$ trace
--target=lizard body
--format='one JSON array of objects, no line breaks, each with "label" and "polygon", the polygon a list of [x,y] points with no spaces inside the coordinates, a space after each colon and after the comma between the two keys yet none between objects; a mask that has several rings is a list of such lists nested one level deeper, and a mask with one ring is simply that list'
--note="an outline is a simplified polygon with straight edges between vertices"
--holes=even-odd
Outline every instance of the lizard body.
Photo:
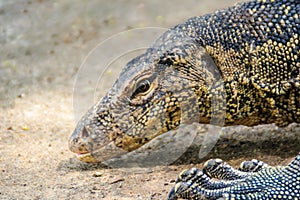
[{"label": "lizard body", "polygon": [[[292,122],[300,123],[300,4],[298,0],[256,0],[239,4],[233,7],[199,17],[194,17],[164,33],[146,52],[129,62],[122,71],[119,78],[104,98],[93,106],[81,120],[69,141],[70,150],[80,155],[80,159],[87,162],[100,162],[139,148],[154,138],[170,130],[176,129],[181,123],[183,118],[194,119],[200,123],[209,123],[213,116],[225,111],[223,126],[240,125],[251,126],[274,123],[278,126],[286,126]],[[226,100],[225,105],[221,103],[213,110],[212,108],[213,98]],[[173,190],[171,197],[175,199],[186,193]],[[286,180],[292,188],[295,180],[299,188],[299,178]],[[291,198],[299,198],[299,191],[294,188],[298,193],[294,194],[288,191]],[[292,165],[296,168],[292,173],[299,175],[299,165]],[[267,173],[261,173],[261,180],[267,179]],[[247,187],[240,186],[240,191],[247,193]],[[192,105],[188,109],[181,105],[185,103]],[[207,198],[216,199],[214,192]],[[229,188],[225,194],[231,193]],[[202,197],[200,193],[195,199]],[[246,184],[252,185],[247,179]],[[298,162],[299,157],[293,162]]]}]

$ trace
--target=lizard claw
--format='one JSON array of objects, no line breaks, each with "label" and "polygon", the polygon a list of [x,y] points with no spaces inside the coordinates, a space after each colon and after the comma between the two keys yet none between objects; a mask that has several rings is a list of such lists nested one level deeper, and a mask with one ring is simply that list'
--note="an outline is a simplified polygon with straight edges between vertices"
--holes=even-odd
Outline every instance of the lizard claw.
[{"label": "lizard claw", "polygon": [[179,198],[188,199],[268,199],[300,199],[300,152],[297,157],[287,166],[282,166],[272,167],[258,160],[246,161],[241,164],[241,167],[244,171],[239,170],[232,167],[228,164],[219,159],[210,160],[205,163],[203,170],[201,170],[194,168],[182,172],[179,176],[174,187],[173,187],[168,196],[168,200],[175,200]]}]

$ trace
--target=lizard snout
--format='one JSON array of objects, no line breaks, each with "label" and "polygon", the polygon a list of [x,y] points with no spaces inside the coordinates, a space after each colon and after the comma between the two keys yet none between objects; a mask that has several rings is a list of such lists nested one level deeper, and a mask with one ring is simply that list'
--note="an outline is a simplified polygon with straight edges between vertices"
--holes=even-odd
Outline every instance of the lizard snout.
[{"label": "lizard snout", "polygon": [[113,138],[117,137],[120,131],[120,130],[116,128],[108,130],[102,123],[100,129],[99,126],[92,126],[96,123],[86,120],[91,119],[90,115],[85,117],[78,123],[76,128],[73,133],[69,139],[68,143],[70,151],[76,154],[78,159],[81,161],[90,163],[101,162],[122,154],[127,153],[123,149],[118,147],[115,143]]},{"label": "lizard snout", "polygon": [[69,139],[69,148],[72,152],[76,153],[79,160],[86,162],[100,162],[97,160],[92,156],[88,146],[87,146],[89,143],[87,141],[89,137],[89,132],[85,126],[80,126],[75,129],[72,135]]},{"label": "lizard snout", "polygon": [[69,149],[73,152],[79,154],[83,154],[88,153],[87,147],[85,145],[84,141],[88,136],[89,134],[84,125],[83,128],[79,130],[77,128],[72,135],[69,140]]}]

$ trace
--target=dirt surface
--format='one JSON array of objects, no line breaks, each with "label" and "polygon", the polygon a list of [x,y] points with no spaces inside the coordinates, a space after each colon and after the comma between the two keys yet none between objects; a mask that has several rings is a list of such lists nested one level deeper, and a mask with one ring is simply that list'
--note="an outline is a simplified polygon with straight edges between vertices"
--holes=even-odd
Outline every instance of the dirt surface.
[{"label": "dirt surface", "polygon": [[[197,159],[193,152],[197,152],[197,144],[172,165],[140,169],[110,169],[100,164],[86,164],[79,161],[68,149],[68,138],[74,129],[79,116],[93,103],[94,99],[89,99],[82,109],[74,109],[73,102],[83,102],[72,99],[74,92],[84,99],[86,93],[93,93],[95,88],[91,80],[91,87],[74,87],[76,76],[81,64],[90,51],[98,44],[113,35],[132,28],[157,27],[167,28],[184,21],[190,17],[202,14],[234,4],[236,0],[225,1],[209,0],[198,1],[194,0],[180,1],[131,1],[127,0],[111,1],[88,1],[76,0],[54,1],[33,0],[29,1],[0,1],[0,116],[0,199],[166,199],[167,193],[173,185],[177,175],[182,170],[194,166],[201,167],[204,160],[215,157],[220,157],[236,166],[243,160],[257,158],[271,164],[287,164],[299,151],[300,134],[300,126],[292,125],[285,128],[278,128],[270,125],[253,128],[243,127],[226,128],[222,130],[221,138],[209,155],[202,159]],[[101,97],[113,82],[122,67],[121,65],[115,68],[111,68],[107,71],[108,81],[94,96]],[[112,45],[106,51],[114,51],[117,47]],[[128,45],[128,41],[123,41],[119,47]],[[195,139],[195,144],[202,142]]]}]

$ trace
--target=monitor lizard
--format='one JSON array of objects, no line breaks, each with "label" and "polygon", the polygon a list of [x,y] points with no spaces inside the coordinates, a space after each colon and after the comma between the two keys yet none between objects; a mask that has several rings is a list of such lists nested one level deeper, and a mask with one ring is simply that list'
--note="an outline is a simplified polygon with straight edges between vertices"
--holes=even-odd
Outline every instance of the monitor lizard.
[{"label": "monitor lizard", "polygon": [[[78,154],[79,159],[86,162],[100,162],[114,157],[124,153],[134,151],[158,136],[176,128],[181,124],[184,112],[186,118],[197,118],[198,123],[209,123],[213,116],[225,111],[223,126],[241,125],[252,126],[273,123],[281,127],[300,122],[300,0],[255,0],[247,2],[240,3],[232,7],[199,17],[193,17],[164,33],[146,52],[127,63],[116,82],[104,97],[98,102],[83,116],[69,140],[70,150]],[[249,172],[237,171],[219,159],[208,162],[203,170],[192,169],[183,172],[178,178],[175,186],[169,194],[169,199],[185,198],[194,199],[216,199],[220,198],[251,199],[300,199],[300,160],[300,154],[286,167],[271,167],[256,161],[252,162]],[[219,104],[213,112],[212,105],[212,98],[225,100],[225,105]],[[225,179],[218,182],[211,181],[214,177]],[[191,104],[190,108],[182,107],[182,103]]]}]

